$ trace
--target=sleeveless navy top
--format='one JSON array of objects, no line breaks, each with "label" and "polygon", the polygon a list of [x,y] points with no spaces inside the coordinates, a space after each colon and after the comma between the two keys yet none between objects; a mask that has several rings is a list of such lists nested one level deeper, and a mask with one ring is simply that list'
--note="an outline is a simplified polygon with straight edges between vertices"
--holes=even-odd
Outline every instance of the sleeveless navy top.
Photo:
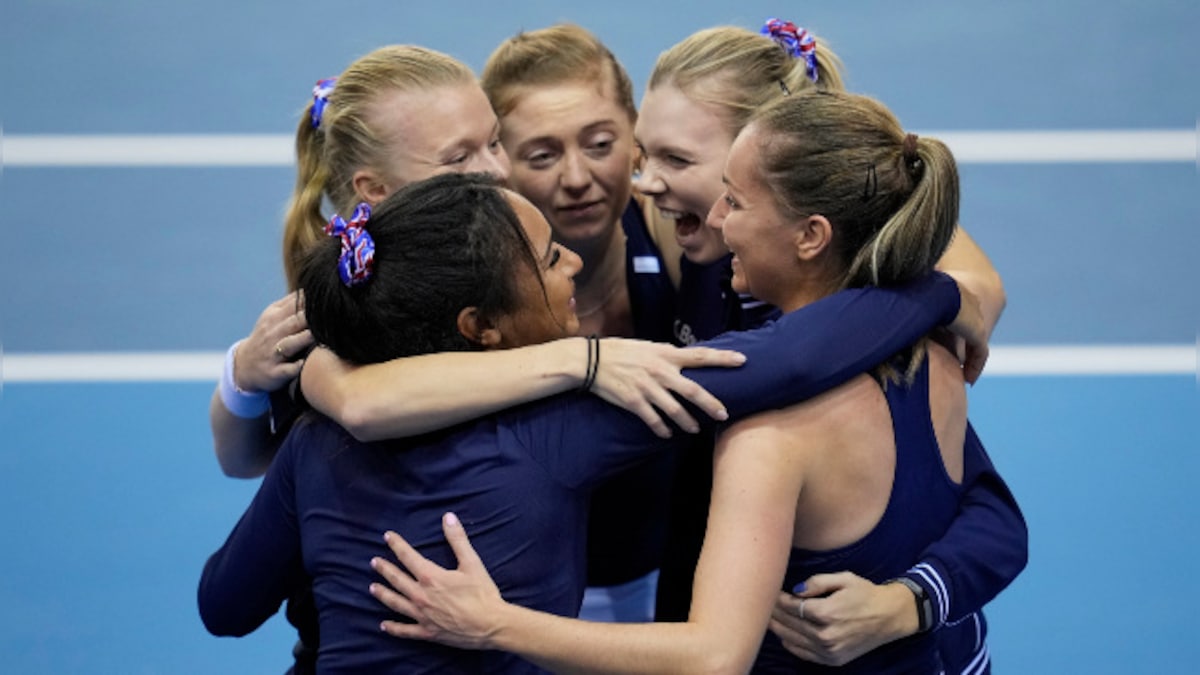
[{"label": "sleeveless navy top", "polygon": [[[889,384],[885,392],[892,419],[896,450],[895,474],[891,495],[883,516],[870,533],[856,543],[830,551],[792,550],[783,587],[789,589],[813,575],[848,570],[878,584],[903,574],[930,543],[940,538],[958,511],[961,487],[953,482],[946,472],[932,423],[929,402],[929,360],[927,356],[911,386]],[[936,633],[923,633],[882,646],[839,668],[831,668],[800,660],[786,651],[772,632],[768,631],[752,673],[938,673],[941,667]]]}]

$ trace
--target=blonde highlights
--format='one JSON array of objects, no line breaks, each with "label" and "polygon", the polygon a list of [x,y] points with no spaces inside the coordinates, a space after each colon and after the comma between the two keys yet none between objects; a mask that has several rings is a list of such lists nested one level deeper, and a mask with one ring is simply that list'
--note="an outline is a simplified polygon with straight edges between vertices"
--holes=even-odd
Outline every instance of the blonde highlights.
[{"label": "blonde highlights", "polygon": [[493,51],[484,68],[481,83],[497,115],[502,119],[516,107],[524,88],[579,82],[601,84],[605,96],[611,96],[628,115],[631,122],[636,120],[637,113],[633,98],[632,82],[624,68],[610,51],[594,34],[575,24],[564,23],[529,32],[522,32],[506,40]]},{"label": "blonde highlights", "polygon": [[[959,219],[959,177],[952,152],[938,139],[906,134],[893,114],[881,103],[868,97],[839,92],[816,91],[782,99],[761,110],[749,124],[756,135],[760,172],[782,209],[796,216],[821,214],[833,226],[832,253],[842,272],[839,287],[892,286],[912,281],[931,272],[951,241]],[[907,371],[911,375],[920,362],[918,354],[911,357]]]},{"label": "blonde highlights", "polygon": [[306,107],[296,130],[297,177],[294,191],[287,210],[283,242],[284,265],[289,288],[296,289],[299,263],[305,252],[322,233],[326,220],[322,212],[322,202],[326,198],[338,213],[349,213],[358,201],[353,185],[354,173],[363,168],[372,168],[382,173],[387,165],[388,146],[379,130],[372,109],[381,98],[394,93],[474,81],[474,75],[466,65],[443,53],[412,45],[392,45],[375,50],[353,62],[337,79],[321,117],[320,128],[312,128],[312,102]]},{"label": "blonde highlights", "polygon": [[807,76],[805,59],[792,57],[783,47],[769,37],[736,26],[721,26],[698,31],[661,54],[650,77],[648,89],[671,84],[692,99],[717,106],[726,120],[729,131],[735,135],[744,127],[757,109],[781,97],[813,89],[840,91],[844,88],[840,60],[822,39],[816,38],[817,79],[815,83]]}]

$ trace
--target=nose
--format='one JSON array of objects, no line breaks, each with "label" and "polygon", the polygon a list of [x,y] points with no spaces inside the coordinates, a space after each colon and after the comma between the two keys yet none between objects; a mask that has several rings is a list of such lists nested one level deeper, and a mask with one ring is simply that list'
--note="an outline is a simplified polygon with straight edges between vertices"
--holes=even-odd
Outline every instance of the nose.
[{"label": "nose", "polygon": [[573,192],[580,192],[587,189],[591,182],[591,174],[585,160],[580,152],[569,150],[564,153],[563,160],[563,170],[560,178],[560,182],[563,188]]},{"label": "nose", "polygon": [[562,259],[563,267],[569,277],[574,278],[583,268],[583,262],[581,257],[572,250],[564,246],[562,254]]},{"label": "nose", "polygon": [[476,156],[475,160],[470,163],[468,171],[486,173],[506,184],[511,173],[511,165],[507,155],[501,146],[498,152],[485,151]]},{"label": "nose", "polygon": [[634,185],[637,190],[647,196],[654,196],[663,194],[666,190],[666,185],[659,174],[653,169],[653,162],[647,161],[643,164],[641,172],[634,177]]},{"label": "nose", "polygon": [[722,195],[713,205],[710,209],[705,220],[706,225],[718,231],[722,231],[723,225],[725,218],[728,214],[729,208],[728,204]]}]

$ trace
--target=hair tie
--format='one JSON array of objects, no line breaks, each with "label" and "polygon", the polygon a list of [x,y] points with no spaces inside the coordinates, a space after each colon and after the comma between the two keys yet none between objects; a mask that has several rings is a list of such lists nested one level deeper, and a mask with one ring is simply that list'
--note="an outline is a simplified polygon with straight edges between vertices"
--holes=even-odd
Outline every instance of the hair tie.
[{"label": "hair tie", "polygon": [[313,102],[311,114],[311,124],[314,129],[319,129],[321,124],[322,116],[330,95],[333,91],[336,78],[326,78],[318,81],[313,89]]},{"label": "hair tie", "polygon": [[327,235],[341,237],[341,253],[336,263],[340,279],[345,286],[352,287],[368,281],[371,277],[372,265],[376,246],[370,234],[364,227],[371,216],[371,207],[366,202],[358,204],[350,221],[346,222],[340,215],[333,215],[325,229]]},{"label": "hair tie", "polygon": [[811,81],[815,83],[819,80],[818,66],[815,51],[816,44],[813,36],[804,29],[797,26],[789,21],[785,21],[775,18],[770,18],[765,23],[759,33],[769,37],[782,47],[792,58],[804,58],[806,66],[806,74]]}]

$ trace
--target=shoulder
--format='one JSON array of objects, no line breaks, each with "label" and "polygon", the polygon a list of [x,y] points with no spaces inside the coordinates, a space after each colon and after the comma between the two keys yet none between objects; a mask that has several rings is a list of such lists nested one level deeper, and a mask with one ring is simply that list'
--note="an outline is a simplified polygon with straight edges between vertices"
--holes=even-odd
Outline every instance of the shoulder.
[{"label": "shoulder", "polygon": [[732,434],[765,442],[776,441],[788,447],[819,446],[846,429],[856,427],[870,412],[886,409],[886,403],[878,383],[869,375],[861,374],[840,385],[799,403],[749,416],[728,427],[721,438]]}]

